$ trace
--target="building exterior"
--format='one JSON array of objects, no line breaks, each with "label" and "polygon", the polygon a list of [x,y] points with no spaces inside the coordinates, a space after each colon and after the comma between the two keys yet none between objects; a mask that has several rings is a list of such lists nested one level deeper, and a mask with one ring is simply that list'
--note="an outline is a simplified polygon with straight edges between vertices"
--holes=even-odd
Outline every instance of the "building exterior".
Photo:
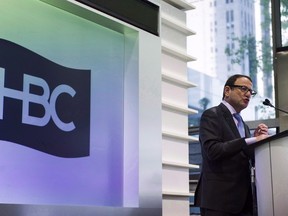
[{"label": "building exterior", "polygon": [[[259,106],[265,95],[263,95],[262,72],[259,66],[261,58],[261,53],[257,47],[260,44],[256,40],[257,35],[264,33],[256,32],[256,12],[255,7],[259,8],[259,1],[257,5],[254,1],[246,0],[228,0],[222,1],[212,0],[208,1],[198,0],[190,0],[198,9],[187,12],[187,25],[195,30],[197,33],[193,38],[189,37],[187,41],[187,49],[189,53],[197,58],[197,61],[188,63],[190,80],[195,80],[195,76],[198,77],[198,89],[191,89],[189,95],[189,105],[195,109],[201,110],[204,102],[206,108],[216,105],[221,101],[223,84],[229,76],[237,73],[248,75],[253,79],[254,87],[259,93],[251,102],[249,108],[244,111],[245,116],[245,120],[253,120],[261,118],[263,111],[263,107]],[[257,84],[260,79],[260,86]],[[257,25],[261,25],[259,20]]]}]

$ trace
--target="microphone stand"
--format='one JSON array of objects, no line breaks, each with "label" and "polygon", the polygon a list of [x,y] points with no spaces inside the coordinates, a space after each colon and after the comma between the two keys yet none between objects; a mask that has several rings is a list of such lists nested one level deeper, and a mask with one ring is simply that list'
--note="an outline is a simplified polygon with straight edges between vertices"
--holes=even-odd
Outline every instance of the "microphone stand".
[{"label": "microphone stand", "polygon": [[288,112],[279,108],[277,108],[273,106],[272,105],[273,108],[282,112],[286,114],[288,114]]}]

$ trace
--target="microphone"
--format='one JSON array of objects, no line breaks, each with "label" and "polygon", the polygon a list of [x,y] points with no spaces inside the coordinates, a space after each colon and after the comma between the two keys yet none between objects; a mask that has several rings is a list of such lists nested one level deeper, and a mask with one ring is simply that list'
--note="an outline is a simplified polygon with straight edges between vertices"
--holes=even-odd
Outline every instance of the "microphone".
[{"label": "microphone", "polygon": [[263,100],[263,105],[265,105],[275,108],[271,103],[270,100],[266,98],[264,102]]},{"label": "microphone", "polygon": [[263,105],[269,106],[274,108],[275,109],[287,114],[288,114],[288,112],[279,108],[278,108],[271,104],[270,100],[266,98],[264,102],[263,100]]}]

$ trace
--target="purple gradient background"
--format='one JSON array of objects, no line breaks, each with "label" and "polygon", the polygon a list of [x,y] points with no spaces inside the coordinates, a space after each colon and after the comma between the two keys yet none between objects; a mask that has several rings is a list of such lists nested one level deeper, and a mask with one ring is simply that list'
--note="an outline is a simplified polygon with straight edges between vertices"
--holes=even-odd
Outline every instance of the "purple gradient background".
[{"label": "purple gradient background", "polygon": [[[0,203],[31,204],[84,205],[113,206],[123,206],[123,171],[124,93],[124,68],[125,43],[123,35],[76,16],[53,7],[49,7],[45,4],[32,1],[28,4],[24,4],[18,7],[12,7],[4,12],[0,17],[9,17],[20,16],[6,24],[1,37],[15,42],[57,63],[67,67],[87,69],[91,70],[91,85],[90,156],[81,158],[62,158],[53,156],[13,143],[0,141]],[[33,10],[37,13],[32,16],[22,15],[27,11]],[[38,14],[41,19],[35,18]]]},{"label": "purple gradient background", "polygon": [[[66,158],[56,157],[21,145],[3,141],[0,141],[1,156],[0,159],[0,203],[34,204],[83,205],[122,206],[123,202],[123,93],[123,73],[116,74],[112,67],[110,71],[94,73],[92,71],[91,106],[90,150],[90,156],[81,158]],[[112,86],[106,84],[111,82],[113,82]]]}]

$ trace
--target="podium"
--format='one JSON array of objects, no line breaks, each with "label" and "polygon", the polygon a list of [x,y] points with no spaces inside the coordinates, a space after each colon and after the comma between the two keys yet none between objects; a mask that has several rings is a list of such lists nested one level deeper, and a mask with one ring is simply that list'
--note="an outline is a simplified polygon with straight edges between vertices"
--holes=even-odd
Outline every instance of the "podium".
[{"label": "podium", "polygon": [[258,216],[284,216],[288,215],[288,131],[284,131],[254,144],[255,152],[255,178],[257,194]]}]

